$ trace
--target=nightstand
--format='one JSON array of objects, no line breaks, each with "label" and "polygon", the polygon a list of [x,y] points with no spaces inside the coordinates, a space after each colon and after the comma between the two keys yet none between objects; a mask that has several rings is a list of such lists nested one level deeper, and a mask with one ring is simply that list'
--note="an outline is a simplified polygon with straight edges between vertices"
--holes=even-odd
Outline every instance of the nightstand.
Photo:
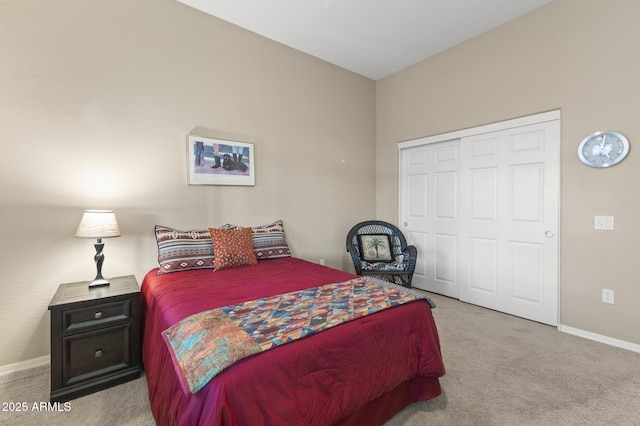
[{"label": "nightstand", "polygon": [[141,368],[140,315],[140,290],[134,275],[110,278],[110,285],[89,289],[89,282],[61,284],[48,306],[51,313],[51,401],[64,401],[92,393],[140,377]]}]

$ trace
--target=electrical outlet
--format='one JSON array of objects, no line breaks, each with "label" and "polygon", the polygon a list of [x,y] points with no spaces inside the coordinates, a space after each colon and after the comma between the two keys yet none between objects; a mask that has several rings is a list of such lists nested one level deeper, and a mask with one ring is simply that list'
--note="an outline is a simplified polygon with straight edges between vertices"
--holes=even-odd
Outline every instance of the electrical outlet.
[{"label": "electrical outlet", "polygon": [[594,216],[594,229],[599,230],[614,230],[614,217],[612,216]]},{"label": "electrical outlet", "polygon": [[608,289],[602,289],[602,302],[605,303],[610,304],[614,304],[614,290]]},{"label": "electrical outlet", "polygon": [[321,265],[325,265],[325,260],[326,259],[322,258],[319,260],[319,264]]}]

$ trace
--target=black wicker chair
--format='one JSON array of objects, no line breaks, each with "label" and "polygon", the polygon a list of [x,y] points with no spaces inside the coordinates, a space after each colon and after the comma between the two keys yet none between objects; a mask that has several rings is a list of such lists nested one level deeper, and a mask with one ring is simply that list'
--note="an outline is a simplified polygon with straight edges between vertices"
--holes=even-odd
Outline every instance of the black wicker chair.
[{"label": "black wicker chair", "polygon": [[[405,237],[399,229],[390,223],[379,221],[367,221],[356,224],[349,232],[346,239],[346,249],[350,254],[357,274],[363,276],[371,276],[395,283],[410,288],[416,264],[417,250],[415,246],[407,244]],[[389,251],[388,243],[391,247]]]}]

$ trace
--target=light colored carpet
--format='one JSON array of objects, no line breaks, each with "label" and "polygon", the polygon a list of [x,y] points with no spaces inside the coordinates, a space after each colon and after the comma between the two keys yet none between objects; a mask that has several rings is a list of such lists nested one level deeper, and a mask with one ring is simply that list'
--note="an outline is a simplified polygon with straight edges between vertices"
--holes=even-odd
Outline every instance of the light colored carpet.
[{"label": "light colored carpet", "polygon": [[386,426],[457,425],[640,425],[640,354],[559,332],[555,328],[464,303],[446,297],[432,296],[438,307],[433,311],[438,327],[447,374],[440,380],[444,392],[436,399],[414,404],[395,416]]},{"label": "light colored carpet", "polygon": [[[438,306],[434,311],[440,335],[447,374],[441,379],[443,394],[433,400],[414,404],[398,414],[384,426],[462,425],[640,425],[640,354],[608,346],[559,332],[554,328],[435,295],[433,299]],[[149,408],[145,377],[101,392],[71,401],[69,412],[31,412],[33,402],[48,402],[49,384],[49,367],[41,367],[0,377],[0,403],[26,401],[30,410],[26,412],[0,412],[0,424],[15,425],[107,425],[144,426],[155,424]]]}]

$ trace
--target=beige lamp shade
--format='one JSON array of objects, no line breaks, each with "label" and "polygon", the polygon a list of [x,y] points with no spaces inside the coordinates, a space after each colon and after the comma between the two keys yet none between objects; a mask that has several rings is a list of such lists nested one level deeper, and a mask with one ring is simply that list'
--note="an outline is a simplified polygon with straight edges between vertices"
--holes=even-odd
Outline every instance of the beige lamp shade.
[{"label": "beige lamp shade", "polygon": [[76,237],[85,238],[109,238],[122,236],[121,235],[113,210],[86,210],[84,213],[80,223],[75,234]]}]

